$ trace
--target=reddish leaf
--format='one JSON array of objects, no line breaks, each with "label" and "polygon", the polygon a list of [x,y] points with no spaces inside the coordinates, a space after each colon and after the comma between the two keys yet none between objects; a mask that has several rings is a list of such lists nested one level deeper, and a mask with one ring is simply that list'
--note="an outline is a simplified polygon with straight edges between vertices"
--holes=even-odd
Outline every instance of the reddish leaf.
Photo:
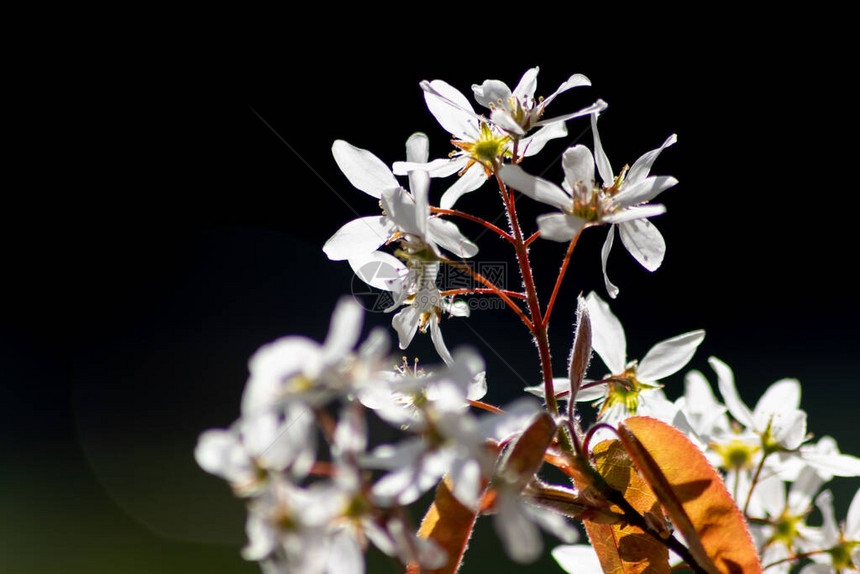
[{"label": "reddish leaf", "polygon": [[543,412],[536,416],[527,429],[522,432],[508,449],[506,453],[499,472],[505,479],[518,485],[521,489],[529,482],[542,465],[547,449],[551,444],[556,431],[556,425],[549,413]]},{"label": "reddish leaf", "polygon": [[450,488],[449,479],[445,478],[438,485],[433,502],[428,509],[423,519],[418,532],[418,536],[427,539],[431,539],[448,553],[448,561],[442,568],[431,570],[424,568],[419,569],[418,564],[410,563],[407,567],[406,574],[454,574],[458,569],[470,538],[479,512],[473,511],[459,502],[453,495]]},{"label": "reddish leaf", "polygon": [[[435,570],[421,569],[422,574],[454,574],[459,568],[478,515],[491,509],[495,501],[496,494],[492,487],[487,490],[476,513],[463,505],[453,496],[447,476],[437,487],[434,500],[424,517],[418,532],[419,537],[433,540],[448,553],[448,562],[444,567]],[[501,472],[505,478],[521,488],[529,482],[543,462],[544,453],[551,443],[557,427],[548,413],[540,413],[534,420],[509,448],[501,465]],[[406,574],[416,574],[419,570],[417,564],[408,564]]]},{"label": "reddish leaf", "polygon": [[674,427],[649,417],[632,417],[619,424],[618,433],[622,443],[641,474],[651,486],[675,526],[682,534],[694,558],[709,572],[731,574],[752,574],[762,571],[758,555],[742,515],[726,488],[720,476],[697,447]]},{"label": "reddish leaf", "polygon": [[[636,526],[619,524],[608,525],[586,520],[584,524],[591,543],[597,554],[604,572],[608,574],[666,574],[670,572],[667,547]],[[662,516],[658,501],[646,482],[640,476],[618,440],[600,442],[594,449],[595,467],[610,486],[624,494],[625,498],[640,514]],[[614,507],[615,512],[621,512],[620,508]]]}]

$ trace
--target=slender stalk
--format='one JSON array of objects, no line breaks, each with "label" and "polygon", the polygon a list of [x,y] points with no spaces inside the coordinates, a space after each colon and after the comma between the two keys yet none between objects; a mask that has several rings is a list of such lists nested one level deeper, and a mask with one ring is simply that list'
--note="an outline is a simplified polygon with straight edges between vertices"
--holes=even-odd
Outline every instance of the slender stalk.
[{"label": "slender stalk", "polygon": [[504,414],[504,410],[489,404],[480,401],[472,400],[467,401],[471,406],[490,412],[497,414]]},{"label": "slender stalk", "polygon": [[550,351],[547,333],[547,327],[543,321],[540,305],[528,255],[528,250],[518,220],[513,194],[496,173],[496,179],[506,208],[513,237],[515,250],[525,290],[532,326],[531,331],[537,344],[542,369],[546,403],[548,411],[554,416],[558,415],[558,404],[554,394],[553,378]]},{"label": "slender stalk", "polygon": [[827,550],[824,549],[800,553],[798,553],[778,560],[764,566],[763,566],[762,570],[766,570],[774,566],[787,562],[795,561],[810,557],[817,554],[827,553]]},{"label": "slender stalk", "polygon": [[577,243],[582,231],[580,230],[569,244],[565,255],[552,293],[550,299],[543,317],[543,321],[544,325],[547,325],[561,284],[564,277],[574,248]]},{"label": "slender stalk", "polygon": [[431,207],[431,212],[443,215],[448,215],[461,217],[479,224],[493,231],[503,238],[512,243],[514,243],[514,239],[511,235],[492,223],[481,218],[468,213],[457,210],[440,208],[436,207]]},{"label": "slender stalk", "polygon": [[488,279],[467,265],[457,261],[442,257],[439,261],[452,266],[470,275],[477,281],[487,286],[490,291],[501,298],[520,318],[529,329],[530,331],[534,331],[534,326],[531,320],[527,317],[523,311],[511,298],[505,291],[501,289]]},{"label": "slender stalk", "polygon": [[768,452],[764,452],[755,472],[747,494],[743,509],[743,514],[746,518],[748,512],[748,508],[750,504],[753,491],[756,486],[761,474],[764,464],[765,460],[768,456]]},{"label": "slender stalk", "polygon": [[[496,294],[496,291],[490,288],[458,288],[440,292],[443,296],[463,294]],[[512,298],[516,298],[524,300],[526,299],[526,295],[522,293],[501,289],[499,291]]]}]

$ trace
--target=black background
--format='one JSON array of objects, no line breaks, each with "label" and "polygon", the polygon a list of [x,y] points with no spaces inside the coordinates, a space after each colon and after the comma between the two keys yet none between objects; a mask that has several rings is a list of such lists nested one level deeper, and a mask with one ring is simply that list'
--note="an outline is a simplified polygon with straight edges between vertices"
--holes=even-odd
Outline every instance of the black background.
[{"label": "black background", "polygon": [[[679,142],[660,157],[652,173],[676,176],[681,183],[659,197],[669,211],[655,220],[669,244],[663,267],[648,274],[617,244],[610,261],[610,275],[622,291],[613,308],[627,328],[629,357],[640,357],[656,341],[700,327],[708,333],[692,365],[714,379],[705,359],[714,354],[734,368],[742,397],[752,406],[767,385],[783,376],[801,379],[811,433],[836,437],[844,452],[860,453],[856,422],[860,307],[855,296],[857,194],[853,170],[857,121],[847,39],[838,32],[839,15],[782,15],[754,20],[742,14],[663,15],[653,21],[627,14],[622,20],[493,13],[489,20],[455,17],[438,26],[412,19],[367,27],[368,13],[339,14],[339,27],[296,20],[278,32],[259,32],[273,42],[244,44],[223,29],[212,30],[213,44],[188,39],[169,46],[149,30],[127,43],[121,30],[107,40],[62,42],[21,69],[20,104],[6,110],[15,131],[4,195],[3,281],[6,291],[0,311],[0,572],[257,572],[239,557],[245,514],[224,483],[198,469],[191,454],[199,432],[234,421],[250,355],[262,344],[289,333],[323,339],[336,298],[352,291],[352,276],[347,263],[327,261],[320,247],[339,226],[358,215],[377,214],[376,201],[351,187],[330,157],[331,142],[339,138],[372,151],[387,163],[403,159],[405,139],[416,130],[429,134],[433,158],[449,153],[447,135],[426,110],[418,81],[441,78],[469,94],[471,84],[494,77],[514,86],[527,67],[540,66],[537,94],[547,95],[572,73],[586,73],[594,86],[569,91],[551,105],[551,114],[572,111],[601,98],[610,104],[601,121],[602,142],[616,170],[677,132]],[[473,344],[487,360],[491,402],[502,404],[539,380],[538,362],[528,335],[510,312],[490,309],[443,325],[448,345]],[[578,246],[556,308],[551,336],[556,372],[562,373],[570,343],[576,293],[602,289],[599,254],[604,231],[594,230]],[[527,166],[560,181],[557,157],[572,142],[592,143],[586,121],[572,120],[568,138],[551,144]],[[532,250],[539,288],[545,301],[563,253],[561,245],[537,242]],[[464,572],[475,572],[499,553],[488,521],[479,526]],[[497,196],[487,187],[464,198],[457,206],[493,220],[502,212]],[[479,242],[484,260],[513,262],[501,241],[484,234]],[[854,478],[833,483],[842,512],[858,485]],[[541,207],[520,200],[522,226],[531,230]],[[417,337],[409,356],[435,357],[425,337]],[[550,559],[516,572],[559,572]],[[390,315],[368,314],[366,327],[390,324]],[[680,375],[665,382],[673,399],[683,389]],[[462,222],[461,231],[476,238],[482,229]],[[504,562],[492,565],[495,572],[516,571]],[[512,266],[506,279],[517,289],[518,278]]]}]

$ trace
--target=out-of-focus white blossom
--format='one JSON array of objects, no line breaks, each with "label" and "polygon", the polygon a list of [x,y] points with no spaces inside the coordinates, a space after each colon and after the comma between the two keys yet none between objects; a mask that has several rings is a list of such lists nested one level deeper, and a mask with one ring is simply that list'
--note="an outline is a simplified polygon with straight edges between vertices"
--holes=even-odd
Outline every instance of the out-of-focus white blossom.
[{"label": "out-of-focus white blossom", "polygon": [[825,552],[811,554],[810,557],[815,563],[804,566],[799,574],[840,574],[850,570],[855,571],[860,569],[860,489],[856,492],[849,506],[845,521],[841,524],[837,522],[833,506],[833,495],[828,489],[817,496],[815,502],[823,517],[823,522],[819,530],[820,536],[817,541],[818,547]]}]

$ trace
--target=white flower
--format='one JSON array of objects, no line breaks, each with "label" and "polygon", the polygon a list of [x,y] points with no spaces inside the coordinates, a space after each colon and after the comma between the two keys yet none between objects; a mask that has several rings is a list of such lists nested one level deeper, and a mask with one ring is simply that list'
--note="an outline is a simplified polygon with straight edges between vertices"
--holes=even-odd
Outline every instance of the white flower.
[{"label": "white flower", "polygon": [[464,409],[468,402],[467,394],[472,385],[473,377],[468,375],[470,370],[458,370],[449,373],[461,378],[443,377],[436,380],[414,404],[421,413],[412,417],[409,429],[417,433],[393,445],[383,445],[373,450],[364,462],[366,466],[388,470],[374,485],[373,494],[380,500],[393,504],[410,504],[438,483],[444,475],[450,476],[452,483],[452,493],[461,503],[470,508],[477,508],[484,483],[492,476],[494,460],[487,448],[488,441],[501,442],[520,432],[539,409],[538,405],[527,399],[516,401],[507,407],[502,414],[491,413],[479,417]]},{"label": "white flower", "polygon": [[702,373],[697,370],[691,370],[686,373],[684,381],[684,393],[675,402],[675,406],[679,413],[673,422],[674,426],[687,433],[688,437],[701,448],[705,449],[712,435],[727,433],[730,428],[730,423],[725,406],[717,400],[709,383]]},{"label": "white flower", "polygon": [[495,496],[491,509],[494,527],[503,544],[505,551],[516,563],[531,563],[543,553],[543,543],[539,527],[554,534],[567,544],[577,541],[578,533],[565,516],[539,502],[542,486],[534,479],[543,461],[543,448],[549,445],[556,428],[552,418],[544,411],[538,411],[530,417],[522,433],[512,438],[501,455],[490,484]]},{"label": "white flower", "polygon": [[603,570],[596,552],[592,546],[587,544],[576,544],[572,545],[563,545],[555,547],[551,553],[553,557],[563,569],[571,574],[603,574]]},{"label": "white flower", "polygon": [[[812,508],[813,499],[824,481],[811,467],[805,467],[788,490],[784,481],[778,475],[767,475],[756,484],[747,513],[760,519],[749,523],[750,531],[760,551],[762,564],[769,564],[781,561],[800,551],[813,550],[819,535],[819,529],[806,524],[806,519]],[[788,572],[792,563],[788,561],[773,567],[777,571]]]},{"label": "white flower", "polygon": [[574,116],[560,116],[549,119],[541,119],[547,106],[560,94],[575,87],[591,85],[590,80],[582,74],[574,74],[561,84],[554,93],[545,98],[535,99],[539,68],[535,67],[526,71],[513,91],[503,81],[488,79],[481,84],[472,86],[475,99],[481,105],[491,110],[490,121],[514,136],[521,137],[536,127],[543,128],[550,125],[559,124]]},{"label": "white flower", "polygon": [[350,261],[357,276],[370,286],[390,292],[392,296],[392,302],[384,311],[389,312],[399,309],[392,319],[392,326],[398,334],[399,347],[404,350],[408,347],[418,331],[425,333],[429,330],[434,347],[445,362],[450,363],[452,358],[443,338],[440,325],[442,318],[447,316],[468,317],[470,313],[468,305],[463,301],[455,301],[452,296],[443,296],[436,283],[440,263],[435,261],[425,261],[419,257],[407,258],[405,264],[390,254],[380,251],[376,251]]},{"label": "white flower", "polygon": [[319,406],[335,398],[345,396],[374,378],[377,367],[387,358],[388,340],[380,331],[374,330],[363,344],[356,349],[361,333],[364,311],[356,300],[345,296],[340,299],[334,309],[325,341],[321,344],[307,337],[294,335],[284,337],[263,346],[249,360],[250,375],[242,395],[241,412],[243,417],[256,415],[279,408],[285,403],[296,401],[313,406]]},{"label": "white flower", "polygon": [[470,401],[480,400],[487,393],[486,373],[483,359],[476,353],[466,348],[460,348],[450,363],[428,372],[416,365],[411,367],[405,363],[389,372],[378,384],[366,387],[357,395],[363,405],[374,410],[379,417],[391,424],[406,430],[417,432],[426,429],[431,422],[428,418],[429,413],[424,407],[429,402],[445,410],[466,411]]},{"label": "white flower", "polygon": [[273,480],[264,495],[256,498],[249,504],[246,525],[247,543],[242,550],[242,556],[247,560],[260,562],[265,572],[321,574],[326,573],[326,564],[329,551],[329,541],[325,534],[326,527],[337,511],[326,488],[312,487],[304,488],[283,480]]},{"label": "white flower", "polygon": [[860,476],[860,458],[840,452],[836,440],[832,437],[824,435],[815,442],[807,442],[801,445],[794,451],[787,453],[779,453],[781,458],[780,465],[780,474],[788,480],[792,480],[803,467],[807,465],[811,466],[828,481],[835,476],[846,477]]},{"label": "white flower", "polygon": [[717,374],[719,390],[731,416],[746,429],[760,435],[767,448],[787,450],[796,449],[806,438],[806,413],[799,408],[801,391],[800,383],[795,379],[787,378],[779,380],[770,385],[756,403],[754,410],[750,411],[738,393],[732,371],[725,363],[711,356],[708,362]]},{"label": "white flower", "polygon": [[288,403],[282,412],[267,410],[254,415],[240,418],[228,429],[210,429],[203,432],[199,438],[194,453],[197,463],[206,471],[227,481],[237,496],[243,497],[256,495],[265,487],[271,474],[289,470],[295,477],[303,477],[308,473],[315,459],[314,418],[305,406],[298,403]]},{"label": "white flower", "polygon": [[[800,408],[801,387],[799,381],[789,378],[778,380],[768,387],[751,411],[739,396],[731,369],[726,364],[713,356],[708,361],[717,374],[719,388],[730,414],[742,427],[738,432],[718,433],[711,438],[715,446],[714,452],[723,457],[723,469],[730,458],[739,463],[741,451],[745,449],[750,457],[769,456],[767,466],[786,480],[794,480],[805,466],[812,466],[826,481],[835,476],[860,476],[860,458],[840,452],[833,437],[822,437],[815,443],[807,443],[807,413]],[[749,467],[754,461],[750,458],[743,466]]]},{"label": "white flower", "polygon": [[[584,145],[572,146],[565,151],[561,162],[565,176],[561,186],[527,173],[518,165],[504,165],[500,171],[500,176],[505,183],[537,201],[556,207],[561,211],[538,216],[537,223],[542,237],[559,242],[571,241],[587,226],[606,224],[611,226],[602,250],[602,264],[607,291],[614,299],[619,289],[609,281],[606,271],[608,257],[617,227],[623,244],[635,259],[649,271],[654,271],[661,265],[665,251],[665,240],[649,219],[666,211],[663,205],[647,203],[663,191],[677,184],[677,180],[670,176],[650,176],[650,169],[661,152],[676,142],[676,135],[672,135],[658,148],[641,156],[629,170],[625,169],[616,177],[603,150],[597,130],[597,114],[592,114],[592,129],[594,133],[594,154]],[[598,185],[595,176],[595,166],[603,183]]]},{"label": "white flower", "polygon": [[592,327],[592,348],[610,371],[601,384],[581,388],[576,400],[587,401],[598,399],[601,406],[599,417],[601,421],[614,424],[632,415],[648,415],[671,423],[676,411],[674,404],[668,400],[663,392],[659,381],[677,372],[689,362],[706,334],[703,330],[692,331],[663,341],[653,346],[641,361],[628,362],[624,329],[605,301],[592,292],[585,298]]},{"label": "white flower", "polygon": [[[384,213],[378,216],[359,217],[345,224],[325,243],[323,250],[331,260],[350,260],[370,253],[393,240],[401,234],[420,234],[433,249],[443,248],[460,257],[473,257],[477,252],[477,246],[462,235],[454,223],[437,217],[431,217],[427,200],[429,189],[429,179],[426,173],[416,169],[409,172],[409,190],[403,189],[392,171],[377,156],[366,150],[358,148],[340,139],[332,144],[332,152],[339,167],[350,182],[358,189],[379,200]],[[417,163],[426,162],[428,157],[428,139],[423,133],[415,133],[407,140],[406,149],[407,161]]]},{"label": "white flower", "polygon": [[519,489],[502,482],[493,483],[496,489],[495,515],[493,517],[493,525],[504,546],[505,552],[517,563],[529,563],[538,559],[543,551],[543,542],[539,527],[553,534],[563,542],[572,543],[579,537],[574,527],[560,514],[531,502],[528,496]]},{"label": "white flower", "polygon": [[[447,160],[437,160],[418,166],[410,162],[393,164],[394,173],[401,174],[417,168],[426,169],[431,176],[443,178],[459,172],[460,179],[444,193],[440,201],[440,207],[450,209],[463,194],[473,191],[482,185],[495,169],[499,167],[503,158],[511,154],[513,150],[509,128],[517,132],[511,122],[515,120],[501,108],[496,117],[500,120],[499,124],[476,113],[468,99],[458,90],[442,80],[421,81],[427,107],[443,128],[454,136],[454,145],[461,150]],[[549,121],[534,121],[535,114],[542,113],[545,104],[531,107],[527,114],[529,118],[522,117],[531,128],[538,127],[539,131],[524,137],[516,134],[518,153],[525,157],[537,154],[548,140],[565,136],[567,132],[563,121],[602,110],[606,107],[605,102],[599,102],[587,108]],[[534,92],[534,78],[530,78],[531,72],[527,72],[526,76],[515,91],[525,105]],[[584,85],[582,76],[572,76],[553,96],[576,85]],[[501,87],[491,81],[487,88],[487,94]],[[479,86],[476,96],[480,93],[479,101],[485,101],[483,88]]]},{"label": "white flower", "polygon": [[249,502],[247,526],[248,543],[242,553],[246,559],[259,561],[264,571],[330,574],[361,573],[365,572],[364,557],[369,542],[388,555],[399,558],[404,564],[413,560],[429,567],[440,567],[444,562],[444,552],[433,542],[419,539],[407,530],[400,518],[377,505],[370,493],[369,476],[360,465],[367,446],[367,432],[363,406],[357,403],[347,403],[343,407],[331,436],[332,469],[329,476],[317,479],[304,487],[285,480],[282,475],[274,475],[263,492]]},{"label": "white flower", "polygon": [[830,491],[826,490],[817,497],[815,502],[823,516],[823,523],[820,529],[821,536],[818,541],[818,546],[825,553],[817,553],[810,556],[816,563],[804,566],[799,574],[833,574],[860,569],[860,489],[856,492],[849,506],[846,519],[843,525],[837,524],[833,507],[833,497]]}]

